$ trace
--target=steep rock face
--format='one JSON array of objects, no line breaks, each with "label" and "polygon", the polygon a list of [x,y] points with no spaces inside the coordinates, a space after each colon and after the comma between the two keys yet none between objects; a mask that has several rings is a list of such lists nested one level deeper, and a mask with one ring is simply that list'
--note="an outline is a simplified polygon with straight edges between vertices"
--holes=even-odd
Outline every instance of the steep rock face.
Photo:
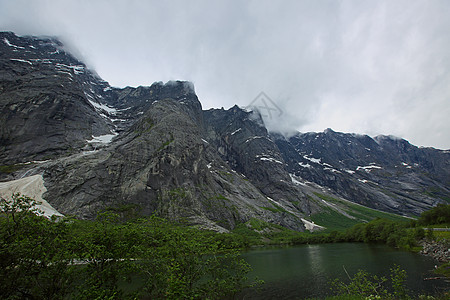
[{"label": "steep rock face", "polygon": [[11,33],[0,33],[0,159],[3,164],[12,164],[34,160],[43,160],[72,153],[85,144],[87,140],[94,136],[110,133],[113,127],[110,121],[96,112],[93,102],[94,86],[101,90],[106,83],[87,70],[85,65],[63,50],[61,43],[54,39],[46,38],[18,37]]},{"label": "steep rock face", "polygon": [[226,161],[233,169],[247,177],[264,195],[288,208],[308,215],[317,210],[317,206],[310,202],[305,193],[293,183],[291,178],[286,169],[286,165],[277,146],[272,139],[264,126],[261,116],[256,112],[247,112],[234,105],[232,109],[226,110],[212,109],[204,112],[205,128],[206,139],[216,148],[222,159]]},{"label": "steep rock face", "polygon": [[327,129],[322,133],[312,133],[298,134],[288,139],[278,135],[274,135],[277,144],[282,153],[290,172],[304,179],[329,188],[339,195],[356,203],[390,212],[417,215],[440,202],[444,202],[450,195],[449,184],[450,152],[427,148],[418,148],[401,139],[385,136],[379,136],[373,139],[366,135],[344,134]]},{"label": "steep rock face", "polygon": [[156,83],[149,87],[139,87],[113,88],[66,51],[59,41],[52,38],[18,37],[12,33],[1,33],[0,107],[1,111],[0,162],[3,179],[15,179],[36,174],[43,174],[47,191],[44,196],[59,212],[84,218],[93,218],[100,211],[108,207],[133,206],[141,213],[147,215],[155,213],[161,216],[181,220],[218,230],[233,228],[236,223],[256,218],[298,230],[305,229],[299,217],[275,208],[269,199],[244,177],[232,171],[203,137],[204,130],[202,109],[192,85],[187,82]]},{"label": "steep rock face", "polygon": [[4,181],[42,174],[47,191],[43,196],[58,212],[89,219],[106,208],[131,209],[145,215],[153,214],[215,230],[223,231],[254,218],[296,230],[305,230],[303,223],[316,226],[304,219],[332,210],[349,218],[354,218],[342,198],[383,210],[407,214],[416,214],[449,197],[449,152],[432,149],[420,149],[403,140],[380,136],[374,139],[367,136],[338,133],[328,130],[323,133],[298,134],[290,138],[267,132],[260,114],[237,108],[203,110],[191,83],[177,81],[164,84],[160,82],[144,87],[113,88],[66,51],[60,42],[52,38],[18,37],[11,33],[0,33],[0,179]]},{"label": "steep rock face", "polygon": [[275,212],[265,208],[273,206],[271,201],[241,175],[230,169],[206,140],[202,138],[203,132],[203,124],[201,107],[193,90],[187,83],[177,82],[155,89],[152,94],[155,100],[150,103],[147,111],[129,128],[121,134],[107,147],[59,161],[46,167],[45,176],[48,191],[45,196],[60,213],[76,214],[85,218],[92,218],[99,209],[117,206],[135,204],[143,214],[157,214],[171,219],[180,220],[218,230],[235,228],[236,223],[245,222],[252,218],[256,218],[280,224],[292,229],[303,230],[303,224],[298,217],[281,211]]}]

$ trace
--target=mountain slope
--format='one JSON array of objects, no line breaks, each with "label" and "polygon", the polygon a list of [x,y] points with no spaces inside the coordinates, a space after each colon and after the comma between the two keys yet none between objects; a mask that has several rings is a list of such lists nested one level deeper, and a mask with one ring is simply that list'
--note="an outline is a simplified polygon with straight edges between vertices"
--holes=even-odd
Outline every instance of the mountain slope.
[{"label": "mountain slope", "polygon": [[446,200],[449,195],[449,153],[433,149],[420,149],[404,141],[385,137],[375,138],[333,132],[298,134],[288,139],[278,134],[268,132],[259,113],[238,108],[203,110],[191,83],[178,81],[164,84],[160,82],[144,87],[113,88],[66,51],[60,42],[52,38],[18,37],[11,33],[0,33],[0,180],[5,181],[41,174],[47,191],[42,197],[60,213],[93,219],[98,212],[109,208],[146,215],[152,214],[218,231],[233,229],[238,224],[256,219],[300,231],[320,228],[311,221],[329,225],[332,217],[342,223],[366,221],[380,214],[352,204],[348,200],[374,208],[399,214],[417,214],[433,205]]},{"label": "mountain slope", "polygon": [[242,176],[234,172],[217,155],[215,150],[202,138],[201,107],[194,92],[186,82],[169,83],[174,87],[172,95],[152,93],[157,98],[148,109],[134,124],[120,135],[108,146],[100,150],[89,152],[47,165],[44,177],[48,186],[47,199],[56,199],[51,203],[62,212],[76,214],[86,218],[93,217],[100,208],[134,204],[145,214],[155,213],[176,220],[186,220],[192,224],[208,225],[208,229],[218,227],[214,222],[225,228],[233,228],[237,222],[244,222],[253,217],[279,223],[293,229],[301,230],[303,226],[295,216],[269,211],[263,208],[271,205],[270,201],[256,188]]},{"label": "mountain slope", "polygon": [[450,152],[428,148],[419,148],[410,144],[405,140],[387,136],[379,136],[373,139],[366,135],[344,134],[327,129],[322,133],[314,133],[298,134],[287,139],[281,136],[276,136],[276,142],[288,166],[289,171],[304,180],[313,182],[330,189],[341,197],[366,206],[391,212],[412,215],[417,215],[432,206],[450,200]]},{"label": "mountain slope", "polygon": [[49,38],[38,39],[30,37],[18,37],[11,33],[0,33],[0,159],[3,164],[13,164],[34,160],[42,160],[72,153],[76,149],[84,145],[86,140],[94,136],[110,133],[113,128],[110,120],[98,113],[95,106],[100,106],[94,98],[95,89],[101,91],[107,84],[88,70],[85,65],[63,50],[62,45],[59,41]]}]

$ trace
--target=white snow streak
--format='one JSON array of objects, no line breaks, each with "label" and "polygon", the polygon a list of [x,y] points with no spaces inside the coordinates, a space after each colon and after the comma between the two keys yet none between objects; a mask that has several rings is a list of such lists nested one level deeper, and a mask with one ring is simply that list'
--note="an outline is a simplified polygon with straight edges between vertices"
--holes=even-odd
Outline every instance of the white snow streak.
[{"label": "white snow streak", "polygon": [[382,167],[374,165],[370,165],[368,166],[358,166],[356,170],[356,171],[363,170],[368,173],[372,170],[370,169],[382,169]]},{"label": "white snow streak", "polygon": [[306,184],[299,181],[295,178],[295,175],[291,174],[289,174],[292,182],[293,183],[297,185],[301,185],[306,186]]},{"label": "white snow streak", "polygon": [[27,63],[31,65],[32,65],[32,62],[26,60],[20,59],[11,59],[9,60],[15,61]]},{"label": "white snow streak", "polygon": [[304,164],[301,162],[297,163],[302,167],[305,168],[311,168],[311,165],[309,164]]},{"label": "white snow streak", "polygon": [[109,114],[113,114],[117,113],[117,110],[114,108],[109,107],[103,104],[100,104],[93,101],[89,99],[87,100],[97,109],[103,110]]},{"label": "white snow streak", "polygon": [[4,38],[3,40],[8,46],[18,49],[26,49],[23,47],[11,44],[7,38]]},{"label": "white snow streak", "polygon": [[231,133],[231,135],[233,135],[242,130],[242,128],[240,128]]},{"label": "white snow streak", "polygon": [[306,155],[304,155],[303,158],[317,164],[321,164],[321,159],[313,158],[311,158]]}]

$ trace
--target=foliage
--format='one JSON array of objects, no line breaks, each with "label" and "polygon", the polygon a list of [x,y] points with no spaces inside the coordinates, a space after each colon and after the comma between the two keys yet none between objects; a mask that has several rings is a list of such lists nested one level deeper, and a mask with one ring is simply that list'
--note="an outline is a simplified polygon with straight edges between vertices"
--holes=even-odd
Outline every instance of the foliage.
[{"label": "foliage", "polygon": [[[244,224],[238,224],[232,234],[219,234],[174,224],[156,217],[136,218],[136,207],[122,207],[99,214],[95,221],[85,221],[68,218],[50,219],[36,215],[36,200],[16,194],[8,201],[0,199],[0,299],[40,298],[109,299],[146,298],[189,299],[233,297],[238,291],[250,284],[246,277],[250,267],[239,255],[238,249],[260,243],[293,244],[343,242],[385,243],[395,247],[415,249],[417,240],[428,237],[431,231],[426,231],[414,222],[409,223],[383,219],[376,219],[366,223],[360,223],[343,231],[330,231],[326,233],[300,233],[253,218]],[[354,295],[406,298],[408,293],[404,288],[405,272],[394,266],[389,279],[372,276],[362,271],[358,272],[349,283],[335,282],[338,289],[352,299]],[[446,207],[442,206],[433,210],[420,220],[442,220]],[[389,281],[391,285],[391,291],[384,286]]]},{"label": "foliage", "polygon": [[251,268],[239,255],[238,248],[245,245],[245,241],[237,235],[218,234],[177,225],[156,217],[137,219],[126,221],[118,215],[110,211],[100,214],[95,221],[82,221],[68,218],[57,220],[34,215],[35,200],[15,194],[10,202],[2,198],[0,204],[2,211],[0,218],[0,299],[21,299],[25,298],[52,299],[123,299],[139,297],[173,299],[188,299],[232,297],[237,291],[250,284],[245,276]]},{"label": "foliage", "polygon": [[341,295],[348,295],[366,297],[363,299],[410,299],[405,286],[406,280],[406,271],[401,269],[396,265],[390,269],[391,273],[389,279],[385,277],[379,277],[375,275],[371,275],[364,270],[360,270],[351,278],[346,271],[350,281],[346,283],[338,279],[334,280],[332,284],[334,291]]},{"label": "foliage", "polygon": [[421,225],[425,225],[446,224],[450,224],[450,204],[444,205],[445,204],[440,204],[435,207],[421,214],[420,219],[419,217],[418,223]]},{"label": "foliage", "polygon": [[72,278],[71,258],[64,237],[67,233],[67,222],[51,220],[35,215],[35,201],[27,197],[14,194],[10,202],[1,198],[0,207],[2,213],[0,220],[0,298],[11,299],[34,298],[62,298],[67,292],[67,288]]},{"label": "foliage", "polygon": [[372,276],[363,270],[360,270],[351,278],[349,283],[344,283],[338,279],[334,280],[332,284],[333,288],[337,293],[342,294],[357,295],[366,296],[377,296],[381,297],[386,298],[388,293],[384,286],[387,279],[384,277]]},{"label": "foliage", "polygon": [[446,276],[448,278],[450,278],[450,262],[447,262],[438,267],[435,271],[436,274],[440,274]]},{"label": "foliage", "polygon": [[343,231],[334,231],[311,233],[301,233],[290,230],[278,225],[272,224],[255,219],[251,219],[246,224],[238,224],[233,232],[238,235],[245,237],[249,244],[307,244],[347,242],[383,243],[393,247],[403,248],[409,250],[415,250],[417,246],[418,240],[424,238],[427,234],[422,227],[408,228],[408,223],[382,219],[376,219],[367,223],[359,223]]}]

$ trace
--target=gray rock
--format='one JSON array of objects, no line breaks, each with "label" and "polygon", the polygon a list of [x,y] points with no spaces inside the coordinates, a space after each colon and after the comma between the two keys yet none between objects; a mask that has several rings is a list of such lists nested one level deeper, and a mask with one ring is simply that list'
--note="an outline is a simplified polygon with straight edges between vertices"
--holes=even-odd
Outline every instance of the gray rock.
[{"label": "gray rock", "polygon": [[[417,148],[404,140],[381,136],[374,139],[367,136],[338,133],[328,129],[322,133],[297,134],[289,138],[267,132],[260,114],[239,108],[203,110],[191,83],[179,81],[164,83],[159,82],[147,87],[114,88],[65,50],[62,43],[52,38],[22,37],[7,32],[0,35],[0,180],[8,180],[35,174],[43,174],[47,191],[44,198],[61,213],[91,220],[103,209],[130,210],[145,215],[153,214],[204,228],[223,232],[253,218],[301,231],[305,229],[301,219],[322,211],[328,206],[316,194],[347,199],[370,207],[402,214],[416,214],[449,198],[450,152],[427,148]],[[334,207],[335,211],[351,218],[344,208]]]}]

